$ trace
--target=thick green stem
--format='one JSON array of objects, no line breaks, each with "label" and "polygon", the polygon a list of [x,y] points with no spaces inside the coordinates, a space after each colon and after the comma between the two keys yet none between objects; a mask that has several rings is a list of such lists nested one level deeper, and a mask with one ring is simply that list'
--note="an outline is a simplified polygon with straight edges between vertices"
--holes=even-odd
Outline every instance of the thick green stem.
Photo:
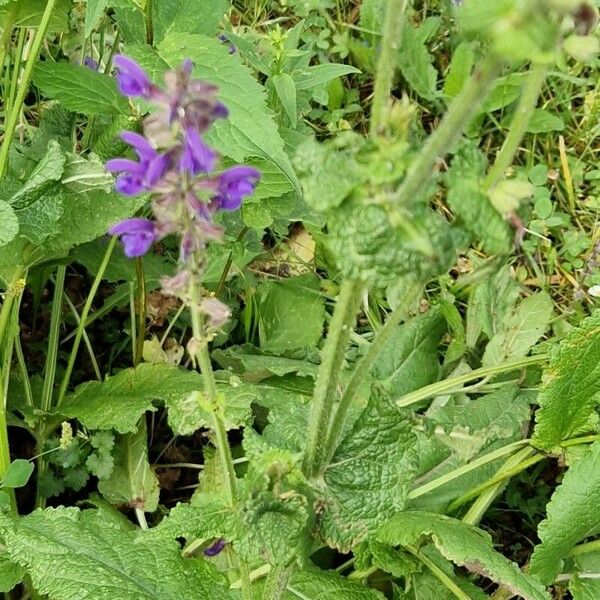
[{"label": "thick green stem", "polygon": [[406,8],[407,0],[388,0],[383,30],[383,35],[377,67],[371,112],[370,127],[371,136],[376,137],[384,132],[390,108],[390,97],[393,85],[394,76],[398,63],[398,50],[400,45],[404,23],[404,15]]},{"label": "thick green stem", "polygon": [[74,367],[78,351],[82,338],[84,328],[96,294],[109,263],[117,240],[117,236],[113,236],[110,241],[94,280],[80,316],[80,320],[77,329],[66,370],[64,375],[58,392],[56,406],[60,406],[66,394]]},{"label": "thick green stem", "polygon": [[206,336],[203,330],[202,316],[199,310],[199,306],[201,299],[200,281],[194,280],[190,286],[191,305],[190,309],[194,342],[199,345],[196,354],[204,382],[204,392],[212,413],[215,442],[222,470],[225,476],[224,483],[229,502],[233,507],[237,499],[237,484],[234,466],[221,407],[218,396],[214,374],[212,368]]},{"label": "thick green stem", "polygon": [[493,366],[476,369],[467,373],[431,384],[403,396],[395,402],[398,407],[407,407],[429,398],[434,397],[443,393],[447,393],[453,390],[460,391],[462,385],[471,381],[496,375],[524,368],[528,366],[544,363],[548,360],[548,354],[541,354],[533,356],[527,357]]},{"label": "thick green stem", "polygon": [[402,206],[413,202],[428,186],[435,173],[435,168],[436,161],[447,153],[458,139],[484,100],[502,64],[498,58],[492,55],[488,55],[482,61],[479,67],[473,74],[460,93],[453,100],[446,114],[439,125],[429,137],[416,160],[412,164],[397,193],[397,203]]},{"label": "thick green stem", "polygon": [[359,361],[344,391],[330,428],[325,447],[324,458],[324,464],[328,464],[333,456],[341,437],[346,418],[359,387],[368,375],[373,364],[396,330],[400,322],[405,319],[412,305],[423,289],[421,285],[416,285],[408,290],[401,306],[397,307],[388,318],[385,324],[376,335],[365,354]]},{"label": "thick green stem", "polygon": [[292,567],[283,567],[273,567],[268,575],[262,595],[262,600],[280,600],[284,597],[289,579],[292,571]]},{"label": "thick green stem", "polygon": [[146,284],[143,264],[141,256],[135,259],[137,288],[136,292],[137,296],[138,322],[136,344],[134,355],[134,366],[141,362],[143,354],[143,350],[146,333],[147,301],[146,300]]},{"label": "thick green stem", "polygon": [[311,477],[317,475],[323,465],[325,438],[330,422],[335,395],[343,360],[350,334],[356,318],[362,286],[358,281],[347,280],[342,283],[326,341],[322,353],[322,359],[314,391],[308,429],[308,439],[303,466],[306,476]]},{"label": "thick green stem", "polygon": [[145,19],[145,23],[146,43],[152,46],[154,40],[153,17],[153,0],[146,0],[145,5],[144,13]]},{"label": "thick green stem", "polygon": [[[17,5],[16,3],[9,3],[3,25],[2,35],[0,38],[0,77],[4,68],[4,65],[10,46]],[[5,96],[6,101],[7,96]]]},{"label": "thick green stem", "polygon": [[515,113],[512,119],[508,134],[497,157],[484,182],[484,189],[488,189],[499,183],[507,169],[511,164],[518,150],[520,144],[525,134],[534,111],[546,77],[548,68],[545,64],[534,64],[529,72],[523,87],[521,96]]},{"label": "thick green stem", "polygon": [[57,0],[47,0],[45,8],[31,48],[31,51],[24,70],[15,101],[7,118],[2,146],[0,148],[0,177],[5,174],[8,166],[9,151],[21,110],[29,85],[34,67],[37,62],[41,46],[47,30],[52,12]]}]

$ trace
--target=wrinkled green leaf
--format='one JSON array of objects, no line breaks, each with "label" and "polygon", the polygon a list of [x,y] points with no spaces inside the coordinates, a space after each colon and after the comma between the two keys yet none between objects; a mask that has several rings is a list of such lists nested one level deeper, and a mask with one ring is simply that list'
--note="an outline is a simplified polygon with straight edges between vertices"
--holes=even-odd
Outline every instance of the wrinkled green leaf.
[{"label": "wrinkled green leaf", "polygon": [[16,214],[13,208],[6,202],[0,200],[0,247],[12,241],[17,235],[19,231],[19,222]]}]

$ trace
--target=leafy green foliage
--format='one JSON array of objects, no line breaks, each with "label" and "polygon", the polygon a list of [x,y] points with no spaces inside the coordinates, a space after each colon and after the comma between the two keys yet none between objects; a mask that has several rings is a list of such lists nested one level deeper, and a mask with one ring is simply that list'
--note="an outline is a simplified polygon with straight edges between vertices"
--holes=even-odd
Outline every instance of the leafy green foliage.
[{"label": "leafy green foliage", "polygon": [[370,535],[388,518],[404,507],[410,483],[416,470],[417,460],[415,441],[408,419],[390,401],[384,393],[374,392],[368,404],[352,429],[340,443],[330,464],[323,474],[324,487],[322,500],[324,511],[320,518],[320,534],[325,542],[341,551],[345,552]]},{"label": "leafy green foliage", "polygon": [[567,471],[560,486],[555,491],[547,507],[547,518],[540,524],[538,533],[541,542],[534,550],[531,561],[531,573],[538,577],[543,583],[550,584],[559,572],[564,561],[577,543],[600,532],[600,522],[597,516],[595,500],[600,492],[600,444],[595,443]]},{"label": "leafy green foliage", "polygon": [[[177,542],[155,541],[151,538],[108,522],[96,511],[80,511],[74,508],[57,508],[37,511],[18,520],[4,515],[0,516],[0,530],[7,543],[10,559],[23,567],[32,580],[37,591],[53,600],[79,600],[84,596],[105,600],[116,596],[125,600],[178,600],[183,597],[199,599],[209,597],[223,600],[231,597],[220,574],[201,559],[183,559]],[[185,577],[171,578],[173,572],[185,573]]]},{"label": "leafy green foliage", "polygon": [[552,348],[549,365],[544,370],[542,386],[538,399],[540,407],[536,414],[536,425],[533,436],[533,443],[538,447],[549,450],[557,447],[561,441],[578,432],[588,429],[598,400],[597,396],[600,391],[600,365],[598,358],[600,351],[600,312],[596,312],[586,319],[559,344]]},{"label": "leafy green foliage", "polygon": [[518,567],[493,550],[491,537],[482,530],[455,519],[431,513],[409,511],[400,514],[387,523],[377,534],[377,539],[391,545],[416,545],[429,538],[445,558],[473,572],[484,576],[498,583],[527,600],[548,600],[549,597],[543,586],[532,577],[521,572]]}]

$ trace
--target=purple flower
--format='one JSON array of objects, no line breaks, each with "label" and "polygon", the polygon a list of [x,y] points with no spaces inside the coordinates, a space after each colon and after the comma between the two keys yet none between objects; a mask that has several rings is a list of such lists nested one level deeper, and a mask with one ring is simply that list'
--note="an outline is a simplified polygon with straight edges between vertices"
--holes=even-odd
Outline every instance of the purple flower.
[{"label": "purple flower", "polygon": [[85,66],[93,70],[97,71],[99,67],[98,62],[96,61],[91,57],[87,56],[84,60],[83,62],[84,66]]},{"label": "purple flower", "polygon": [[157,237],[153,221],[143,218],[130,218],[119,223],[109,229],[109,233],[113,235],[120,235],[123,246],[125,255],[130,258],[144,255],[149,249]]},{"label": "purple flower", "polygon": [[119,72],[116,77],[121,93],[126,96],[141,96],[147,99],[151,98],[154,87],[153,84],[143,69],[133,60],[123,55],[115,55],[114,62]]},{"label": "purple flower", "polygon": [[198,131],[192,128],[187,128],[185,132],[185,136],[183,148],[179,163],[179,168],[181,172],[186,171],[195,176],[201,173],[209,173],[214,169],[217,157],[216,152],[209,147],[202,139]]},{"label": "purple flower", "polygon": [[218,555],[224,548],[227,542],[222,538],[220,538],[211,545],[204,550],[204,555],[210,557]]},{"label": "purple flower", "polygon": [[169,157],[165,154],[159,154],[144,137],[136,133],[126,131],[121,134],[121,138],[127,143],[131,145],[138,156],[139,162],[126,159],[111,159],[106,164],[106,169],[112,172],[121,172],[115,183],[115,188],[120,194],[131,196],[136,195],[145,190],[151,189],[163,176],[169,167]]},{"label": "purple flower", "polygon": [[228,47],[229,54],[233,54],[236,53],[237,49],[235,45],[231,43],[230,42],[228,38],[225,34],[219,34],[218,39],[223,43],[229,43],[229,49]]},{"label": "purple flower", "polygon": [[225,171],[218,176],[217,183],[217,195],[212,199],[218,208],[227,211],[237,210],[240,206],[244,196],[252,194],[260,178],[260,172],[252,167],[244,166],[235,166]]}]

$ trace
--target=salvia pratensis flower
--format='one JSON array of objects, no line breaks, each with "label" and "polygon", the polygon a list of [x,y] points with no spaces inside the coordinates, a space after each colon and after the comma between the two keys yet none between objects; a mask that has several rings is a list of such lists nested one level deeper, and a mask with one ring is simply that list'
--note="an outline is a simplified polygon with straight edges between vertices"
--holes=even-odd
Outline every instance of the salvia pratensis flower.
[{"label": "salvia pratensis flower", "polygon": [[119,236],[123,245],[125,255],[131,258],[144,255],[149,249],[156,238],[155,224],[148,219],[142,218],[131,218],[121,222],[109,229],[110,234]]},{"label": "salvia pratensis flower", "polygon": [[198,131],[193,128],[189,127],[185,130],[183,146],[178,168],[182,171],[186,171],[195,176],[201,173],[209,173],[213,171],[216,163],[217,157],[217,153],[203,141]]},{"label": "salvia pratensis flower", "polygon": [[146,99],[150,99],[155,91],[155,87],[143,69],[133,60],[123,55],[116,55],[114,58],[114,63],[118,70],[116,78],[120,90],[123,95],[131,97],[135,97],[140,96]]},{"label": "salvia pratensis flower", "polygon": [[213,200],[217,208],[227,211],[233,211],[239,209],[244,197],[252,194],[257,184],[260,177],[260,172],[252,167],[246,166],[235,166],[225,171],[218,176],[217,181],[217,193]]}]

